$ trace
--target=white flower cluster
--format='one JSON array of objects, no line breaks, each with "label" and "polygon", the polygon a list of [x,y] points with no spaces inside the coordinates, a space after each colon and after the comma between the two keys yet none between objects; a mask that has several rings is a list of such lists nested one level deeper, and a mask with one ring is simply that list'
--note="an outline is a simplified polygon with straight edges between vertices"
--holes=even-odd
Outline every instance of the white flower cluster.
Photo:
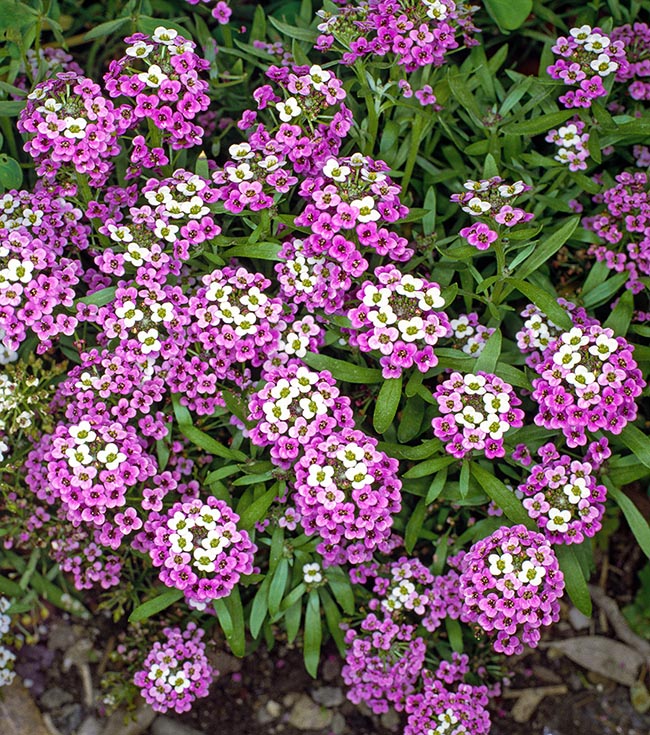
[{"label": "white flower cluster", "polygon": [[[348,158],[348,165],[340,163],[336,158],[329,158],[323,167],[322,172],[324,176],[338,183],[345,183],[353,176],[355,181],[361,180],[368,185],[378,184],[386,180],[386,175],[380,172],[372,171],[367,168],[367,162],[364,156],[358,152]],[[350,206],[358,210],[357,221],[361,223],[373,222],[379,220],[381,215],[375,206],[375,199],[367,193],[363,196],[350,202]]]},{"label": "white flower cluster", "polygon": [[[11,668],[15,659],[15,655],[5,646],[0,644],[0,686],[10,685],[16,675]],[[12,603],[5,597],[0,597],[0,639],[6,635],[10,631],[11,619],[6,613]]]},{"label": "white flower cluster", "polygon": [[224,522],[221,512],[216,508],[203,504],[196,514],[189,515],[179,510],[167,521],[167,527],[172,532],[169,538],[172,553],[191,555],[192,564],[196,570],[209,573],[216,571],[215,560],[218,555],[228,547],[241,541],[242,537],[234,522]]},{"label": "white flower cluster", "polygon": [[453,332],[452,338],[460,342],[461,349],[465,353],[477,357],[481,354],[489,337],[495,329],[486,327],[478,323],[477,319],[471,319],[472,315],[462,314],[456,319],[450,320],[450,326]]},{"label": "white flower cluster", "polygon": [[586,161],[590,154],[588,147],[590,136],[588,132],[584,132],[584,123],[579,121],[571,122],[555,130],[551,130],[544,140],[554,143],[558,149],[554,157],[556,161],[567,165],[574,171],[586,169],[587,165]]},{"label": "white flower cluster", "polygon": [[[563,376],[564,380],[578,389],[585,388],[597,382],[598,376],[593,370],[583,364],[586,357],[581,349],[591,341],[580,328],[574,327],[568,332],[562,334],[560,340],[562,344],[553,356],[553,362],[567,371]],[[605,334],[598,334],[595,343],[590,345],[587,351],[589,355],[595,357],[604,362],[618,349],[619,345],[616,339]]]},{"label": "white flower cluster", "polygon": [[596,58],[590,60],[589,65],[599,76],[604,77],[618,70],[619,64],[610,57],[606,50],[610,47],[611,41],[608,37],[593,31],[590,25],[584,25],[579,28],[574,28],[570,29],[570,34],[576,42],[586,51],[596,56]]},{"label": "white flower cluster", "polygon": [[454,709],[449,707],[445,711],[445,712],[437,716],[439,719],[439,725],[434,729],[429,729],[426,735],[450,735],[453,731],[453,735],[466,735],[468,732],[464,725],[460,724]]},{"label": "white flower cluster", "polygon": [[[214,280],[209,284],[205,296],[206,300],[215,303],[215,307],[210,307],[209,311],[213,325],[218,322],[231,325],[233,330],[237,337],[255,334],[258,328],[258,322],[268,318],[269,314],[267,307],[270,299],[256,286],[247,286],[245,292],[237,293],[232,286],[219,280]],[[271,313],[275,313],[277,309],[272,304]]]},{"label": "white flower cluster", "polygon": [[321,332],[320,328],[315,322],[313,316],[308,316],[300,320],[296,321],[292,323],[287,331],[283,333],[280,339],[278,347],[278,351],[298,358],[302,358],[306,355],[309,348],[310,340]]},{"label": "white flower cluster", "polygon": [[[18,385],[8,375],[4,373],[0,375],[0,430],[5,430],[7,426],[8,413],[18,408],[22,395],[17,391]],[[33,414],[30,411],[24,410],[13,418],[13,422],[18,426],[22,428],[28,428],[32,423],[32,418]],[[9,448],[4,442],[0,442],[0,462],[2,458],[2,453]]]},{"label": "white flower cluster", "polygon": [[[520,563],[514,558],[512,554],[506,552],[501,554],[493,553],[488,557],[489,571],[494,577],[512,575],[516,577],[521,583],[536,586],[540,585],[546,573],[546,569],[540,565],[536,565],[528,559]],[[516,566],[520,568],[517,571]]]},{"label": "white flower cluster", "polygon": [[69,465],[72,469],[97,463],[110,471],[116,470],[127,458],[126,454],[120,451],[116,444],[112,442],[106,443],[103,449],[91,451],[91,444],[98,438],[89,421],[83,420],[78,424],[69,426],[69,436],[74,440],[75,446],[66,448],[65,454]]},{"label": "white flower cluster", "polygon": [[5,334],[4,330],[0,329],[0,365],[5,365],[10,363],[16,361],[18,357],[18,353],[15,351],[10,349],[3,341]]},{"label": "white flower cluster", "polygon": [[[142,321],[152,322],[157,325],[171,322],[175,317],[173,304],[169,302],[156,302],[139,307],[134,301],[127,300],[115,309],[115,313],[125,327],[129,330],[135,327]],[[156,327],[143,328],[137,331],[137,338],[141,345],[141,350],[144,355],[161,351],[160,333]],[[130,335],[123,333],[124,338]]]},{"label": "white flower cluster", "polygon": [[284,378],[280,379],[270,392],[270,400],[265,401],[262,407],[266,421],[270,424],[281,424],[292,418],[292,410],[307,420],[327,413],[327,398],[313,387],[319,380],[319,375],[302,366],[297,369],[295,377],[288,379]]}]

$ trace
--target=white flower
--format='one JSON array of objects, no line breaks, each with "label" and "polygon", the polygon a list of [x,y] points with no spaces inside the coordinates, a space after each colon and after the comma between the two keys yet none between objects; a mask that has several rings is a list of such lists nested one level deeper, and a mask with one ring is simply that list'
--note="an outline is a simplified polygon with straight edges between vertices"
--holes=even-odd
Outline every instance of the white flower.
[{"label": "white flower", "polygon": [[608,55],[603,53],[601,54],[595,59],[590,62],[590,67],[602,77],[606,77],[611,73],[617,71],[619,64],[611,59]]},{"label": "white flower", "polygon": [[576,351],[572,345],[563,345],[557,352],[553,354],[553,362],[557,365],[564,367],[569,370],[571,369],[580,363],[581,359],[580,353]]},{"label": "white flower", "polygon": [[343,182],[351,172],[350,166],[342,165],[334,158],[327,159],[328,160],[323,168],[323,174],[329,178],[333,179],[334,181]]},{"label": "white flower", "polygon": [[136,41],[133,45],[128,47],[125,51],[126,55],[136,58],[145,58],[153,51],[154,47],[152,44],[147,44],[143,41]]},{"label": "white flower", "polygon": [[491,438],[496,440],[501,438],[505,432],[507,432],[510,426],[506,421],[499,419],[493,415],[492,415],[480,423],[479,428],[491,437]]},{"label": "white flower", "polygon": [[583,45],[587,40],[592,33],[592,29],[591,26],[585,24],[579,28],[574,28],[570,29],[570,34],[575,40],[578,44]]},{"label": "white flower", "polygon": [[488,556],[488,563],[490,564],[489,571],[493,576],[498,576],[502,574],[511,574],[514,570],[512,554],[506,553],[500,555],[495,553]]},{"label": "white flower", "polygon": [[505,198],[509,198],[517,195],[524,191],[524,184],[522,181],[518,181],[511,184],[506,184],[498,186],[498,192],[501,196]]},{"label": "white flower", "polygon": [[85,444],[93,442],[96,438],[96,434],[92,429],[90,422],[83,420],[79,424],[68,427],[69,435],[74,439],[76,444]]},{"label": "white flower", "polygon": [[[144,196],[148,203],[153,206],[162,205],[166,205],[173,201],[173,198],[170,187],[165,185],[151,191],[146,192]],[[116,226],[109,225],[109,229]]]},{"label": "white flower", "polygon": [[383,172],[370,171],[366,168],[362,167],[360,171],[360,176],[362,180],[373,183],[380,183],[386,180],[386,176]]},{"label": "white flower", "polygon": [[179,192],[187,196],[191,196],[204,189],[207,185],[205,181],[198,175],[193,175],[186,181],[178,183],[176,187]]},{"label": "white flower", "polygon": [[231,157],[235,160],[243,160],[251,158],[255,155],[248,143],[241,143],[237,144],[234,144],[229,147],[229,153]]},{"label": "white flower", "polygon": [[308,74],[313,85],[314,89],[318,90],[331,79],[331,73],[323,69],[318,65],[312,65],[309,70]]},{"label": "white flower", "polygon": [[469,180],[464,183],[464,188],[470,191],[479,192],[486,191],[489,187],[489,181],[479,181]]},{"label": "white flower", "polygon": [[486,379],[484,376],[471,374],[467,374],[463,377],[463,381],[466,387],[465,392],[470,395],[476,394],[483,395],[486,391],[484,387],[486,383]]},{"label": "white flower", "polygon": [[137,336],[141,346],[141,350],[143,354],[148,354],[152,352],[158,352],[161,347],[161,343],[158,338],[158,331],[154,328],[145,331],[143,330],[139,332]]},{"label": "white flower", "polygon": [[336,454],[336,458],[341,461],[346,468],[354,467],[358,462],[364,458],[365,453],[362,447],[355,443],[350,442],[344,447],[339,448]]},{"label": "white flower", "polygon": [[167,302],[161,304],[156,302],[148,305],[151,320],[155,323],[172,321],[174,317],[174,309],[172,304]]},{"label": "white flower", "polygon": [[347,468],[345,472],[345,476],[350,482],[354,489],[360,489],[372,483],[373,478],[367,471],[367,465],[363,462],[359,462],[355,466]]},{"label": "white flower", "polygon": [[598,357],[603,361],[607,359],[612,353],[616,351],[619,345],[616,339],[611,338],[604,334],[600,334],[596,339],[596,343],[588,348],[588,352],[593,355]]},{"label": "white flower", "polygon": [[491,204],[488,202],[486,202],[477,197],[473,197],[467,204],[461,207],[462,211],[472,215],[478,216],[483,214],[491,209]]},{"label": "white flower", "polygon": [[178,32],[174,29],[169,29],[162,26],[158,26],[154,31],[152,38],[155,42],[162,43],[168,45],[178,36]]},{"label": "white flower", "polygon": [[69,116],[64,119],[65,127],[63,131],[64,136],[71,139],[83,139],[86,135],[85,129],[87,125],[87,120],[81,117],[75,118]]},{"label": "white flower", "polygon": [[568,523],[571,519],[571,512],[568,510],[560,510],[556,508],[551,508],[548,513],[549,519],[546,526],[549,531],[557,531],[562,534],[568,530]]},{"label": "white flower", "polygon": [[180,204],[180,209],[192,219],[199,219],[210,213],[209,207],[205,206],[203,200],[198,196],[193,196],[187,201]]},{"label": "white flower", "polygon": [[350,166],[356,168],[360,168],[368,163],[367,159],[360,152],[356,152],[350,156],[349,161]]},{"label": "white flower", "polygon": [[380,219],[380,213],[375,208],[375,204],[374,199],[370,196],[366,196],[361,199],[354,200],[351,202],[351,206],[357,209],[358,213],[357,217],[358,221],[364,223],[372,221],[376,221]]},{"label": "white flower", "polygon": [[278,111],[281,122],[291,122],[292,119],[301,115],[302,111],[295,97],[290,97],[284,102],[275,103],[276,110]]},{"label": "white flower", "polygon": [[584,44],[585,50],[599,54],[610,46],[610,39],[598,33],[591,33],[587,38]]},{"label": "white flower", "polygon": [[546,569],[541,566],[535,566],[531,561],[527,560],[523,562],[521,570],[517,576],[520,581],[525,584],[530,584],[534,586],[539,586],[542,582],[543,578],[546,573]]},{"label": "white flower", "polygon": [[424,285],[424,281],[409,274],[402,275],[400,283],[396,284],[395,289],[396,293],[409,296],[418,297],[422,296],[422,289]]},{"label": "white flower", "polygon": [[429,311],[433,309],[439,309],[445,307],[445,300],[443,299],[439,288],[435,286],[431,286],[427,290],[420,298],[418,302],[418,305],[422,310]]},{"label": "white flower", "polygon": [[578,327],[574,327],[568,332],[561,334],[561,340],[565,345],[570,345],[576,349],[589,343],[589,338],[585,336],[582,330]]},{"label": "white flower", "polygon": [[586,481],[584,477],[580,477],[575,479],[572,483],[566,484],[563,488],[563,492],[567,497],[570,503],[575,504],[579,503],[579,500],[589,498],[590,494],[591,494],[589,489],[586,485]]},{"label": "white flower", "polygon": [[485,418],[483,414],[477,411],[471,406],[465,406],[461,412],[455,415],[455,421],[462,426],[469,428],[473,428],[481,423]]},{"label": "white flower", "polygon": [[305,419],[309,419],[313,418],[317,415],[321,415],[327,412],[327,407],[325,403],[325,400],[321,394],[315,391],[310,397],[301,398],[299,401],[299,405],[302,411],[302,415]]},{"label": "white flower", "polygon": [[126,455],[120,451],[115,443],[110,443],[105,446],[105,448],[97,453],[97,461],[105,465],[106,469],[111,470],[115,470],[123,462],[127,459]]},{"label": "white flower", "polygon": [[449,12],[449,8],[439,0],[434,0],[433,2],[429,2],[429,0],[422,0],[427,7],[426,15],[430,18],[440,21],[445,20]]},{"label": "white flower", "polygon": [[362,303],[367,306],[382,309],[389,306],[390,300],[391,290],[386,287],[378,288],[372,284],[370,284],[364,289],[364,293]]},{"label": "white flower", "polygon": [[68,448],[65,453],[70,467],[73,468],[90,464],[93,460],[88,447],[86,444],[81,444],[73,448]]},{"label": "white flower", "polygon": [[565,378],[567,382],[578,387],[588,386],[595,382],[596,378],[595,374],[582,365],[578,365],[573,372],[568,373]]},{"label": "white flower", "polygon": [[580,142],[580,137],[577,126],[572,123],[569,124],[558,129],[558,137],[557,144],[566,147],[576,147]]},{"label": "white flower", "polygon": [[157,219],[154,234],[158,237],[163,239],[168,242],[172,243],[177,240],[177,233],[179,230],[178,226],[169,224],[161,219]]},{"label": "white flower", "polygon": [[234,183],[239,183],[243,181],[249,180],[254,177],[254,173],[251,168],[250,164],[244,162],[236,166],[226,166],[225,169],[228,176],[228,180]]},{"label": "white flower", "polygon": [[412,342],[422,337],[423,335],[424,323],[421,317],[414,316],[411,319],[398,321],[397,326],[401,334],[401,338],[406,342]]},{"label": "white flower", "polygon": [[107,229],[110,234],[110,238],[116,242],[125,243],[133,241],[133,236],[130,230],[127,226],[117,226],[113,224],[108,224]]},{"label": "white flower", "polygon": [[137,75],[138,79],[149,87],[154,88],[160,87],[163,82],[167,80],[167,76],[158,65],[154,64],[148,68],[148,70]]},{"label": "white flower", "polygon": [[28,260],[20,260],[16,258],[11,258],[4,269],[0,273],[6,280],[13,281],[18,281],[24,283],[29,283],[32,279],[32,273],[34,269],[34,266],[32,262]]},{"label": "white flower", "polygon": [[125,327],[129,329],[144,318],[144,312],[138,308],[134,302],[130,301],[125,301],[122,306],[116,308],[115,311],[116,316],[123,321]]},{"label": "white flower", "polygon": [[258,162],[258,166],[264,170],[270,172],[275,170],[280,167],[282,163],[280,159],[276,155],[269,154],[265,158]]},{"label": "white flower", "polygon": [[316,562],[304,564],[302,569],[303,573],[303,577],[305,584],[319,584],[323,580],[320,564]]}]

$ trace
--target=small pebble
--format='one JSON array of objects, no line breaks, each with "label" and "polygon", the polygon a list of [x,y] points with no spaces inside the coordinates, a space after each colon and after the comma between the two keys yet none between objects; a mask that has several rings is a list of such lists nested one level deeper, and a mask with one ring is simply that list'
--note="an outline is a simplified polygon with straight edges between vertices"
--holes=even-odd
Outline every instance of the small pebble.
[{"label": "small pebble", "polygon": [[153,722],[150,729],[152,735],[202,735],[199,731],[178,721],[168,717],[159,715]]}]

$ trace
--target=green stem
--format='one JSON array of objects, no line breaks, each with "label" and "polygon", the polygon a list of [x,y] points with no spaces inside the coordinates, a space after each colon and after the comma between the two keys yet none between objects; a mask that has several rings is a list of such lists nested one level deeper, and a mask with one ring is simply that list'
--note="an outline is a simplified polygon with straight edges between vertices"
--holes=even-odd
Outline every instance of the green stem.
[{"label": "green stem", "polygon": [[503,288],[503,280],[505,276],[505,270],[506,262],[504,245],[500,236],[494,243],[493,245],[496,257],[497,275],[501,278],[495,284],[492,293],[492,302],[496,305],[500,304],[500,299]]},{"label": "green stem", "polygon": [[421,115],[416,114],[411,131],[411,141],[407,160],[405,165],[404,172],[401,182],[402,192],[406,192],[412,176],[420,146],[422,135],[423,121]]}]

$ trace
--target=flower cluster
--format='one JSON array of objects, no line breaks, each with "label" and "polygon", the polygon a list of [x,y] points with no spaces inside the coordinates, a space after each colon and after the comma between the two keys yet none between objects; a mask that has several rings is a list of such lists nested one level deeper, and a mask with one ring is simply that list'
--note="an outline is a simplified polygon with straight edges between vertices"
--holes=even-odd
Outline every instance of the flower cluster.
[{"label": "flower cluster", "polygon": [[464,600],[463,620],[476,626],[477,631],[482,631],[492,637],[495,651],[510,655],[522,653],[524,644],[534,648],[540,640],[540,628],[559,620],[560,607],[558,601],[564,590],[564,579],[556,557],[547,539],[542,534],[528,530],[525,526],[502,527],[487,537],[475,543],[461,559],[460,593]]},{"label": "flower cluster", "polygon": [[317,532],[323,540],[317,548],[326,564],[352,563],[357,564],[369,561],[375,552],[390,536],[393,517],[401,508],[401,483],[397,478],[398,462],[376,449],[377,441],[357,430],[345,429],[309,444],[294,467],[295,477],[292,498],[301,517],[300,522],[308,536]]},{"label": "flower cluster", "polygon": [[[224,25],[228,23],[232,14],[232,10],[229,5],[225,0],[217,0],[217,1],[211,11],[211,16],[220,24]],[[201,2],[207,5],[213,4],[215,0],[185,0],[191,5],[196,5]]]},{"label": "flower cluster", "polygon": [[450,327],[448,318],[441,310],[445,304],[438,285],[421,278],[402,273],[394,266],[381,266],[374,271],[375,281],[364,281],[356,295],[360,305],[349,310],[348,315],[353,329],[350,334],[350,343],[364,352],[379,351],[383,377],[390,378],[399,377],[403,371],[415,364],[422,373],[436,365],[438,361],[433,350],[439,339],[448,335]]},{"label": "flower cluster", "polygon": [[205,632],[198,628],[195,623],[189,623],[184,631],[177,627],[162,629],[163,640],[154,642],[142,664],[142,668],[135,673],[133,680],[145,700],[155,711],[164,713],[171,709],[180,714],[190,710],[195,700],[207,696],[211,682],[219,673],[210,664],[207,658],[205,644],[202,640]]},{"label": "flower cluster", "polygon": [[328,371],[314,372],[303,366],[292,363],[271,370],[264,375],[266,382],[261,389],[251,395],[248,420],[256,423],[250,430],[251,441],[260,446],[271,446],[271,456],[274,462],[282,467],[290,467],[304,446],[320,438],[327,438],[333,431],[353,426],[351,405],[348,398],[340,395],[336,382]]},{"label": "flower cluster", "polygon": [[479,322],[479,318],[477,313],[473,312],[468,314],[459,314],[457,318],[450,320],[451,339],[452,339],[455,347],[462,350],[466,354],[476,357],[480,355],[488,339],[495,332],[494,328],[486,327]]},{"label": "flower cluster", "polygon": [[567,108],[583,107],[588,109],[594,100],[608,95],[602,80],[622,67],[627,67],[625,48],[622,40],[612,40],[599,27],[591,28],[588,24],[577,28],[571,28],[569,37],[559,37],[551,50],[559,58],[546,70],[553,79],[561,80],[567,86],[577,86],[577,90],[571,90],[558,99]]},{"label": "flower cluster", "polygon": [[549,131],[545,140],[556,145],[557,151],[554,157],[556,161],[568,165],[570,171],[578,171],[587,169],[586,162],[590,155],[588,147],[589,133],[585,131],[585,123],[574,117],[563,126]]},{"label": "flower cluster", "polygon": [[513,205],[520,195],[532,189],[522,181],[507,183],[499,175],[489,179],[469,180],[464,183],[465,192],[451,196],[451,201],[460,205],[462,210],[471,216],[487,221],[477,221],[473,225],[461,229],[460,234],[471,245],[480,250],[486,250],[497,239],[502,228],[512,228],[519,224],[526,223],[533,219],[533,214]]},{"label": "flower cluster", "polygon": [[295,226],[309,227],[313,234],[306,239],[314,255],[327,254],[337,261],[348,271],[352,267],[357,271],[360,256],[353,238],[364,248],[369,248],[378,254],[399,261],[408,260],[414,252],[407,247],[407,240],[388,230],[383,224],[391,224],[408,214],[408,209],[399,201],[400,187],[395,185],[387,174],[388,166],[382,161],[375,161],[358,153],[343,157],[329,157],[319,165],[318,176],[304,178],[299,189],[299,194],[309,202],[302,213],[294,221]]},{"label": "flower cluster", "polygon": [[549,346],[541,363],[534,367],[540,377],[533,379],[533,398],[540,406],[534,422],[549,429],[562,431],[569,447],[583,446],[587,440],[585,431],[594,432],[604,430],[619,434],[628,422],[635,419],[637,412],[635,398],[640,395],[645,383],[633,357],[633,347],[622,337],[615,338],[612,330],[594,325],[583,329],[576,327],[564,333]]},{"label": "flower cluster", "polygon": [[415,3],[404,0],[369,0],[369,3],[351,4],[344,6],[335,14],[325,11],[318,11],[323,22],[317,26],[321,34],[315,47],[324,52],[338,42],[345,51],[342,58],[343,63],[350,64],[369,55],[382,57],[393,56],[397,65],[403,67],[406,72],[412,72],[422,67],[443,65],[448,54],[459,47],[458,36],[462,35],[464,46],[476,45],[471,35],[478,30],[472,22],[472,15],[478,9],[459,0],[425,0]]},{"label": "flower cluster", "polygon": [[151,36],[139,32],[125,39],[128,45],[124,56],[111,62],[104,78],[106,90],[113,97],[123,97],[134,102],[130,106],[130,128],[134,128],[145,119],[155,132],[157,145],[150,149],[146,145],[143,137],[136,138],[131,160],[134,167],[154,168],[169,162],[161,144],[167,141],[175,151],[200,144],[205,130],[192,121],[209,107],[208,83],[200,78],[200,73],[209,68],[209,62],[195,54],[196,44],[179,35],[177,31],[159,26]]},{"label": "flower cluster", "polygon": [[242,576],[253,573],[253,555],[257,550],[248,533],[237,529],[238,515],[224,502],[211,496],[204,502],[198,498],[184,502],[174,503],[165,516],[152,512],[144,526],[144,532],[153,532],[153,538],[148,543],[148,552],[154,565],[160,568],[159,577],[164,584],[183,591],[188,602],[200,608],[212,600],[228,596]]},{"label": "flower cluster", "polygon": [[[14,680],[15,674],[12,667],[15,660],[15,654],[0,642],[0,687],[8,685]],[[10,601],[4,596],[0,598],[0,641],[9,632],[11,623],[11,617],[7,613],[11,605]]]},{"label": "flower cluster", "polygon": [[631,98],[638,101],[646,101],[650,99],[650,83],[645,80],[650,70],[650,26],[646,23],[636,23],[628,24],[614,28],[610,34],[612,41],[619,41],[623,43],[628,64],[621,65],[616,72],[616,82],[631,82],[627,90]]},{"label": "flower cluster", "polygon": [[346,650],[345,661],[341,674],[348,689],[346,696],[355,704],[365,703],[376,715],[387,712],[391,704],[399,711],[403,711],[406,698],[414,691],[425,661],[426,644],[423,638],[415,635],[414,625],[398,624],[389,615],[379,616],[370,612],[361,623],[359,632],[350,628],[345,635]]},{"label": "flower cluster", "polygon": [[451,662],[442,661],[434,672],[425,669],[422,673],[423,687],[420,691],[407,697],[405,709],[408,716],[404,735],[480,735],[489,735],[491,724],[488,709],[488,688],[484,685],[474,685],[466,683],[464,679],[469,672],[469,660],[467,656],[453,653]]},{"label": "flower cluster", "polygon": [[628,271],[629,275],[626,287],[636,293],[640,293],[645,287],[641,280],[643,276],[650,276],[650,188],[648,184],[648,175],[642,172],[634,173],[622,172],[615,177],[616,184],[598,196],[598,200],[604,203],[605,209],[595,216],[584,218],[583,223],[586,228],[596,233],[602,242],[591,245],[589,252],[611,269],[620,272]]},{"label": "flower cluster", "polygon": [[525,483],[518,487],[525,498],[523,504],[528,513],[551,543],[582,543],[585,537],[592,537],[600,530],[602,517],[605,510],[606,488],[598,482],[593,473],[596,468],[590,462],[575,460],[567,455],[561,455],[552,442],[540,448],[539,454],[543,462],[532,467]]},{"label": "flower cluster", "polygon": [[114,106],[112,101],[102,95],[100,86],[90,79],[71,72],[63,72],[39,84],[29,94],[27,104],[18,118],[18,130],[29,137],[23,149],[35,159],[37,173],[49,182],[54,181],[61,170],[86,174],[91,185],[100,186],[106,182],[113,168],[112,160],[121,150],[116,138],[128,129],[128,122],[122,114],[122,110]]},{"label": "flower cluster", "polygon": [[503,457],[505,453],[503,437],[510,428],[520,428],[523,424],[524,412],[516,407],[522,403],[509,385],[495,375],[479,371],[474,375],[455,372],[436,388],[434,395],[441,416],[433,419],[432,423],[434,435],[442,441],[446,442],[445,450],[457,458],[462,458],[473,450],[484,451],[487,458]]},{"label": "flower cluster", "polygon": [[[553,322],[534,304],[528,304],[521,313],[521,317],[525,319],[523,328],[518,331],[516,335],[518,348],[523,353],[528,355],[526,362],[529,366],[534,368],[542,359],[549,347],[564,331]],[[584,328],[598,324],[597,320],[588,316],[584,308],[575,305],[560,297],[556,302],[567,310],[574,326]]]}]

